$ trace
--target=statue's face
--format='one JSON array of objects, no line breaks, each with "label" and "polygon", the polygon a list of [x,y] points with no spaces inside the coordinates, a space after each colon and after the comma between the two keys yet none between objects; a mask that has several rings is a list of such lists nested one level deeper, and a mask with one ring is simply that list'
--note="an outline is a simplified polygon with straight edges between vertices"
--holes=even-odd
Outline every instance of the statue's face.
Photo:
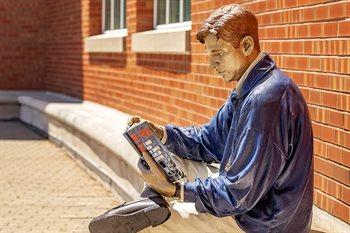
[{"label": "statue's face", "polygon": [[210,67],[215,68],[218,73],[222,76],[225,82],[238,81],[241,77],[246,69],[247,69],[249,65],[246,56],[245,56],[241,45],[236,49],[229,43],[225,41],[220,38],[219,39],[213,34],[208,34],[204,39],[207,50],[210,52]]}]

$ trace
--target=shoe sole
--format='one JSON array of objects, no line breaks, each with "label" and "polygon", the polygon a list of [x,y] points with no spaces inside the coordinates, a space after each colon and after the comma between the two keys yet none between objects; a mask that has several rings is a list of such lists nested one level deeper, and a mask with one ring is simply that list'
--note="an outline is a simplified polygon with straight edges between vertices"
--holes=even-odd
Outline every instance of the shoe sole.
[{"label": "shoe sole", "polygon": [[135,212],[131,214],[123,215],[116,215],[110,216],[103,218],[98,218],[92,221],[89,226],[90,233],[135,233],[146,228],[150,226],[154,227],[159,225],[165,222],[170,216],[170,212],[167,207],[165,207],[154,205],[142,210]]}]

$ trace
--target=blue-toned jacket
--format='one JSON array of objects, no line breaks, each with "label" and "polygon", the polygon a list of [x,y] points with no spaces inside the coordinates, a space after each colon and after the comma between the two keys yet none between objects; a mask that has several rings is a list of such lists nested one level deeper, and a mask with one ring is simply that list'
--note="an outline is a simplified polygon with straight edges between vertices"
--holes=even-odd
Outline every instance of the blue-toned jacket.
[{"label": "blue-toned jacket", "polygon": [[313,194],[313,139],[311,122],[306,103],[296,84],[276,67],[274,61],[265,53],[263,57],[253,68],[244,82],[239,95],[234,90],[226,102],[209,122],[198,128],[194,127],[178,127],[171,125],[166,126],[168,137],[166,144],[167,148],[174,153],[185,158],[201,161],[208,163],[220,162],[220,172],[218,178],[197,179],[193,182],[185,182],[185,202],[195,202],[197,211],[209,213],[216,216],[234,216],[239,226],[247,232],[293,232],[298,233],[309,232],[312,218]]}]

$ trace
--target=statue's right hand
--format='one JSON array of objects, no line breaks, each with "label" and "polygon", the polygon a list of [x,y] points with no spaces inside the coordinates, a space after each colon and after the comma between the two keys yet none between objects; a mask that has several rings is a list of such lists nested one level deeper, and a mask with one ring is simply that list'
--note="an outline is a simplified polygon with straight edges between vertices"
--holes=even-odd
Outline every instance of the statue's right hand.
[{"label": "statue's right hand", "polygon": [[[152,131],[155,133],[159,140],[161,140],[162,139],[164,134],[163,129],[163,128],[157,125],[150,121],[147,121]],[[145,120],[139,116],[131,116],[128,120],[127,124],[129,128],[130,127],[134,124],[137,124]]]},{"label": "statue's right hand", "polygon": [[128,127],[130,127],[134,124],[135,124],[139,123],[144,120],[139,116],[131,116],[130,118],[129,116],[127,123]]}]

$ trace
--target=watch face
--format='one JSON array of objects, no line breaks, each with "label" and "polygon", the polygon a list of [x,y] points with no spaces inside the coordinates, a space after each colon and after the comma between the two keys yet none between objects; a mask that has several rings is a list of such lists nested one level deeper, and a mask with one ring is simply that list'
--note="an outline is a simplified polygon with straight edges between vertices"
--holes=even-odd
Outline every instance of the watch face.
[{"label": "watch face", "polygon": [[174,196],[175,199],[181,199],[179,200],[184,201],[184,183],[182,182],[175,182],[176,188]]},{"label": "watch face", "polygon": [[179,182],[175,182],[176,188],[175,194],[174,197],[176,198],[180,198],[181,192],[181,184]]}]

